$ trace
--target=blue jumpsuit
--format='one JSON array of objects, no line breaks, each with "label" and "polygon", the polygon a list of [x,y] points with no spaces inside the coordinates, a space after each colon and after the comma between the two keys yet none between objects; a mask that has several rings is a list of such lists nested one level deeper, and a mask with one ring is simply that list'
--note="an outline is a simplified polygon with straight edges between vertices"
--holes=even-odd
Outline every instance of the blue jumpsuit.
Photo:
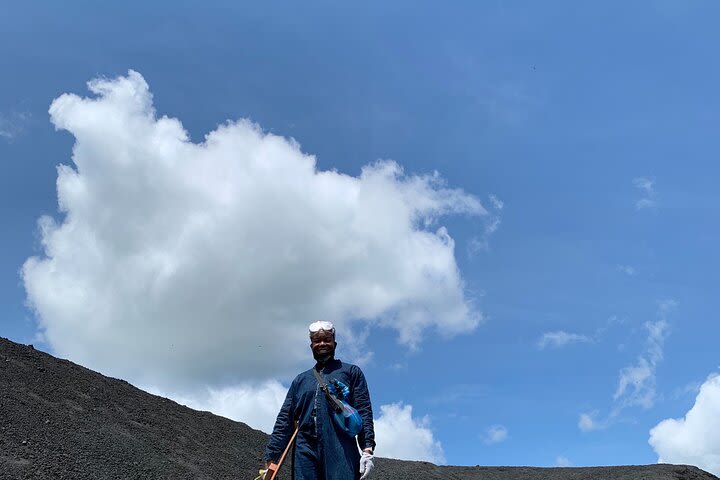
[{"label": "blue jumpsuit", "polygon": [[351,438],[337,427],[332,418],[332,408],[311,369],[300,374],[293,380],[278,416],[265,453],[265,461],[277,462],[291,437],[297,420],[299,428],[294,451],[293,461],[294,465],[293,474],[295,480],[357,480],[359,476],[359,464],[360,454],[358,448],[375,448],[372,408],[367,385],[364,375],[359,367],[333,359],[327,362],[321,370],[326,383],[337,380],[350,387],[350,396],[345,400],[359,412],[363,420],[363,428],[356,438]]}]

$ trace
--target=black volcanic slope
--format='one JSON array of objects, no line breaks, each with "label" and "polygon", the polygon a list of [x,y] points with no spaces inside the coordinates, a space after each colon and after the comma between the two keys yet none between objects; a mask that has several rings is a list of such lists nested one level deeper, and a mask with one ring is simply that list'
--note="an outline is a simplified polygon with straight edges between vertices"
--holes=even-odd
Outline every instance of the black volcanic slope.
[{"label": "black volcanic slope", "polygon": [[[65,360],[61,360],[27,346],[0,338],[0,479],[253,479],[257,474],[267,435],[246,425],[205,412],[198,412],[169,400],[146,393],[121,380],[112,379]],[[695,467],[674,465],[657,465],[581,468],[475,467],[436,466],[425,462],[412,462],[378,458],[371,480],[421,480],[425,479],[462,480],[611,480],[661,480],[678,479],[709,480],[718,478]],[[284,466],[280,476],[285,479],[291,476]]]}]

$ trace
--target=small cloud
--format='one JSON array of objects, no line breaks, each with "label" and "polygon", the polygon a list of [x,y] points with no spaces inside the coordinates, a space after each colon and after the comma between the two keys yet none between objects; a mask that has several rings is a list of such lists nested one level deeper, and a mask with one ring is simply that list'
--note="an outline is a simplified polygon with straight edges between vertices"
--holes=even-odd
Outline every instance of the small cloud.
[{"label": "small cloud", "polygon": [[491,208],[483,218],[483,232],[481,236],[472,238],[468,245],[468,256],[473,257],[482,251],[488,251],[489,247],[489,239],[499,228],[501,221],[500,213],[504,207],[504,203],[495,194],[490,194],[489,197]]},{"label": "small cloud", "polygon": [[31,117],[30,112],[12,112],[7,114],[0,113],[0,137],[8,141],[12,141],[23,132],[25,125]]},{"label": "small cloud", "polygon": [[389,369],[395,372],[400,372],[405,371],[409,368],[408,367],[407,363],[398,362],[393,364],[389,365]]},{"label": "small cloud", "polygon": [[658,311],[661,316],[665,315],[671,310],[678,306],[680,304],[676,300],[672,299],[668,299],[658,302]]},{"label": "small cloud", "polygon": [[617,265],[617,270],[629,276],[633,276],[637,273],[636,268],[630,265]]},{"label": "small cloud", "polygon": [[569,344],[576,343],[590,342],[593,340],[585,335],[570,333],[563,331],[556,331],[552,332],[547,332],[542,335],[537,344],[540,349],[548,347],[558,348]]},{"label": "small cloud", "polygon": [[563,456],[557,456],[555,462],[555,466],[560,467],[568,467],[573,466],[573,464],[567,457]]},{"label": "small cloud", "polygon": [[639,177],[634,179],[633,180],[633,184],[639,189],[645,192],[649,196],[654,195],[654,187],[655,179],[651,179],[644,177]]},{"label": "small cloud", "polygon": [[654,367],[645,357],[639,357],[636,365],[626,367],[621,370],[618,385],[612,400],[618,401],[624,395],[627,399],[623,402],[627,405],[637,405],[647,409],[653,407],[655,396],[655,384]]},{"label": "small cloud", "polygon": [[613,326],[617,324],[623,324],[626,320],[615,315],[611,315],[608,319],[605,324],[597,328],[594,337],[595,341],[599,341],[609,329]]},{"label": "small cloud", "polygon": [[633,183],[638,190],[642,193],[643,197],[636,201],[635,205],[637,210],[652,208],[657,205],[657,193],[655,189],[655,178],[638,177],[633,179]]},{"label": "small cloud", "polygon": [[662,360],[664,343],[669,327],[666,317],[670,310],[679,304],[673,298],[659,302],[658,319],[653,322],[646,322],[644,326],[648,333],[645,352],[639,356],[636,364],[621,369],[617,390],[612,398],[620,404],[616,407],[616,413],[628,406],[640,406],[646,409],[652,408],[656,396],[655,385],[655,373],[658,363]]},{"label": "small cloud", "polygon": [[593,411],[595,412],[583,413],[579,416],[578,426],[581,431],[585,432],[603,429],[606,427],[606,423],[597,419],[597,412]]},{"label": "small cloud", "polygon": [[490,201],[492,204],[494,209],[500,211],[498,210],[502,210],[504,206],[504,202],[499,199],[495,194],[490,194],[489,197]]},{"label": "small cloud", "polygon": [[636,203],[636,209],[639,210],[655,207],[657,203],[653,200],[646,198],[645,198],[638,200]]},{"label": "small cloud", "polygon": [[648,333],[645,349],[638,357],[636,363],[625,367],[620,370],[618,384],[613,397],[613,408],[607,417],[601,421],[597,419],[597,412],[590,414],[582,414],[578,426],[583,431],[595,430],[599,428],[604,428],[619,416],[623,410],[629,407],[639,407],[646,409],[653,407],[656,399],[656,369],[663,357],[664,343],[668,333],[669,325],[666,315],[679,304],[672,298],[659,302],[656,321],[647,321],[644,326]]},{"label": "small cloud", "polygon": [[508,439],[508,432],[506,427],[502,425],[494,425],[488,428],[483,440],[487,444],[495,444],[500,443]]}]

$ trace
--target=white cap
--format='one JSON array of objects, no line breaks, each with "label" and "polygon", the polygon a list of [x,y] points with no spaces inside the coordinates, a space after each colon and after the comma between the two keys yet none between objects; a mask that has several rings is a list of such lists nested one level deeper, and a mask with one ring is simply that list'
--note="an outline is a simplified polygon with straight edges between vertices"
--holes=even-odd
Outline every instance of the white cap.
[{"label": "white cap", "polygon": [[317,332],[323,330],[331,333],[335,336],[335,327],[331,322],[327,321],[317,321],[309,325],[309,334],[312,335]]}]

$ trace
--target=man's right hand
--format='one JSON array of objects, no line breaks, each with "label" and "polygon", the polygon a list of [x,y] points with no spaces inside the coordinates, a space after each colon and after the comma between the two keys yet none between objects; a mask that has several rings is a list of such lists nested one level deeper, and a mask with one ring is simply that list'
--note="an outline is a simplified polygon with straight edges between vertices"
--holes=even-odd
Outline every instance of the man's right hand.
[{"label": "man's right hand", "polygon": [[261,471],[263,471],[261,480],[269,480],[269,478],[268,474],[272,475],[274,471],[276,471],[278,467],[275,463],[271,461],[267,461],[266,463],[265,461],[265,469]]}]

